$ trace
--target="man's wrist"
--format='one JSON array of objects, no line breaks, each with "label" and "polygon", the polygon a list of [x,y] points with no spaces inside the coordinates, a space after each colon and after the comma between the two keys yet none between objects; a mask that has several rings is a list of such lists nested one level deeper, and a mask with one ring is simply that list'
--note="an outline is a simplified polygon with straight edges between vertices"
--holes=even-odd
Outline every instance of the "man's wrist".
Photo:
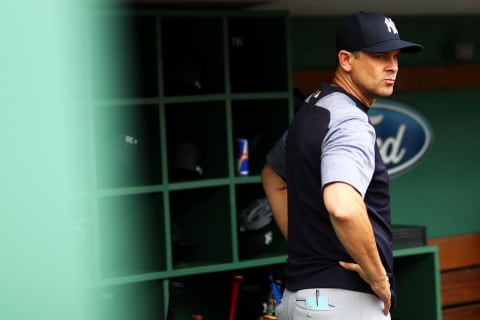
[{"label": "man's wrist", "polygon": [[383,276],[385,277],[377,278],[376,280],[372,281],[371,286],[374,287],[382,288],[388,286],[389,286],[389,279],[387,275]]}]

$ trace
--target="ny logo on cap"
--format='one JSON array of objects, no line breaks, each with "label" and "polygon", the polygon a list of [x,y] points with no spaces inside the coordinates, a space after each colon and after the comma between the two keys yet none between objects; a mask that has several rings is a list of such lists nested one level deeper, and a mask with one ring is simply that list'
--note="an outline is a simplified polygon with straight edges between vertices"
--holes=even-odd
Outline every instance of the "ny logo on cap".
[{"label": "ny logo on cap", "polygon": [[391,33],[398,34],[398,31],[394,23],[391,19],[392,18],[385,18],[385,23],[389,32]]}]

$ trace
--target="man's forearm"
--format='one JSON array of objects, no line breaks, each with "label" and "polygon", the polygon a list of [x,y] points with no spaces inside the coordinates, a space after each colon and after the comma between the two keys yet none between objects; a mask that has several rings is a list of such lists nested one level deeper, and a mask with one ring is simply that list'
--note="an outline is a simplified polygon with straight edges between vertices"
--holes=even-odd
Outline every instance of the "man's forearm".
[{"label": "man's forearm", "polygon": [[331,222],[338,237],[347,251],[356,263],[360,265],[360,266],[366,274],[369,280],[369,284],[376,282],[385,280],[386,276],[386,271],[381,261],[371,227],[369,221],[365,221],[359,217],[351,219],[339,219],[331,216]]},{"label": "man's forearm", "polygon": [[351,186],[340,183],[336,183],[325,188],[324,193],[325,203],[330,214],[332,224],[339,239],[355,262],[362,268],[369,280],[368,283],[385,280],[386,272],[379,255],[373,231],[365,206],[361,197]]},{"label": "man's forearm", "polygon": [[288,209],[287,188],[287,184],[267,163],[263,169],[261,175],[262,184],[270,206],[271,211],[277,225],[282,233],[287,240],[288,236]]}]

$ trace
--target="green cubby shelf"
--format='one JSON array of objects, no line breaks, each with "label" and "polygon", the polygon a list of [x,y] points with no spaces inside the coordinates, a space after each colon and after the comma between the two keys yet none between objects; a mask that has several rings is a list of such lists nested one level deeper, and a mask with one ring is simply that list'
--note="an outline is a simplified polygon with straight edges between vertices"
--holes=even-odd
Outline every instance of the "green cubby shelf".
[{"label": "green cubby shelf", "polygon": [[124,105],[100,107],[95,110],[96,151],[97,165],[97,181],[99,189],[107,189],[140,186],[158,185],[162,183],[162,173],[161,169],[162,159],[159,122],[160,118],[158,107],[151,104],[143,105],[134,104],[130,105]]},{"label": "green cubby shelf", "polygon": [[103,278],[139,274],[166,270],[164,221],[163,208],[163,197],[161,193],[148,193],[128,195],[101,197],[98,202],[98,227],[100,231],[99,238],[100,270]]}]

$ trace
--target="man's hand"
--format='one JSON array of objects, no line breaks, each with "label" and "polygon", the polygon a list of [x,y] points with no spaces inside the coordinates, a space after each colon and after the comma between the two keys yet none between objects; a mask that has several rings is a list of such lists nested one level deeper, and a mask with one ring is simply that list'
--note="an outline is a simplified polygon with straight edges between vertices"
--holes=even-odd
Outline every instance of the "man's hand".
[{"label": "man's hand", "polygon": [[340,265],[344,268],[351,271],[357,272],[362,279],[368,283],[373,291],[384,303],[384,309],[383,311],[385,315],[388,315],[391,305],[391,295],[389,279],[386,275],[383,277],[379,277],[379,279],[369,279],[366,274],[363,270],[359,265],[355,263],[351,263],[340,261]]}]

